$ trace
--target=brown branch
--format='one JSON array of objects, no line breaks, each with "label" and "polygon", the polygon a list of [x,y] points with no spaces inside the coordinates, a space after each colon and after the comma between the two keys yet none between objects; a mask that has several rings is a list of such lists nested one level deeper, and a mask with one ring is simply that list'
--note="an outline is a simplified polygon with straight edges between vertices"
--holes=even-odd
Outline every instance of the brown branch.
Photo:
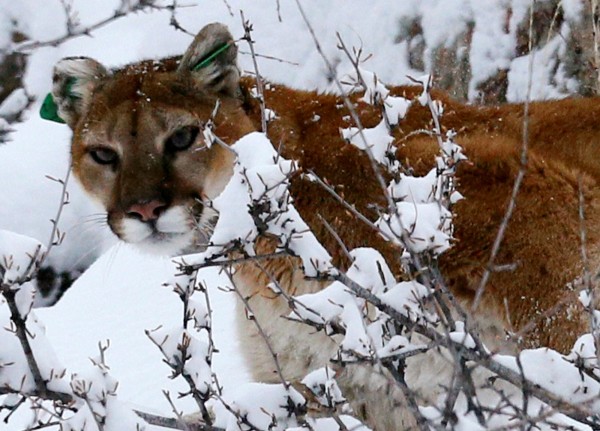
[{"label": "brown branch", "polygon": [[65,404],[69,404],[72,402],[72,398],[70,394],[59,392],[53,391],[46,388],[44,391],[39,391],[36,389],[27,392],[9,387],[0,387],[0,396],[5,395],[13,394],[17,394],[22,395],[28,397],[38,397],[50,401],[58,401]]},{"label": "brown branch", "polygon": [[246,263],[259,260],[270,260],[290,256],[289,252],[285,251],[277,252],[253,256],[246,256],[239,258],[232,258],[220,261],[212,260],[198,264],[187,265],[184,261],[178,264],[178,269],[184,273],[189,274],[202,268],[215,267],[227,267],[238,264]]},{"label": "brown branch", "polygon": [[[21,317],[16,301],[16,295],[18,290],[12,289],[11,286],[3,285],[1,291],[9,308],[11,314],[10,318],[15,327],[15,333],[20,343],[27,361],[28,366],[34,380],[35,388],[33,391],[28,391],[26,395],[38,396],[45,399],[60,401],[64,403],[69,403],[72,399],[71,395],[64,393],[49,390],[47,386],[47,381],[43,378],[32,348],[29,339],[28,330],[26,326],[26,318]],[[11,391],[13,393],[22,393],[22,391]],[[0,387],[0,394],[2,390]]]}]

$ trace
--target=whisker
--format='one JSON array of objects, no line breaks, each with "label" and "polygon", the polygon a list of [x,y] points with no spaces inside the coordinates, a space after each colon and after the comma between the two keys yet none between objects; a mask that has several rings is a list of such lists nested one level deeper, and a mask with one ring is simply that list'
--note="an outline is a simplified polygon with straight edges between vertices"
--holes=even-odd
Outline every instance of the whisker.
[{"label": "whisker", "polygon": [[107,213],[105,212],[98,212],[96,213],[90,213],[83,216],[80,218],[84,218],[92,216],[101,216],[106,217],[107,215]]},{"label": "whisker", "polygon": [[79,221],[96,220],[98,219],[103,220],[107,220],[108,217],[106,213],[102,214],[103,213],[100,213],[96,214],[90,214],[79,218]]},{"label": "whisker", "polygon": [[106,269],[107,270],[103,271],[102,282],[103,285],[107,284],[108,276],[111,271],[112,268],[116,259],[118,252],[122,246],[123,245],[123,241],[119,241],[115,246],[113,246],[107,258]]},{"label": "whisker", "polygon": [[107,221],[107,218],[105,217],[100,216],[96,216],[94,217],[88,217],[78,221],[78,223],[85,223],[91,221],[95,221],[99,220],[103,221]]},{"label": "whisker", "polygon": [[96,223],[89,223],[86,225],[81,225],[70,227],[72,228],[65,232],[67,236],[76,240],[80,239],[96,229],[100,231],[104,231],[108,226],[107,224],[99,222]]},{"label": "whisker", "polygon": [[108,224],[107,220],[105,219],[97,218],[99,219],[93,219],[83,220],[78,222],[74,224],[74,226],[87,224],[94,223]]}]

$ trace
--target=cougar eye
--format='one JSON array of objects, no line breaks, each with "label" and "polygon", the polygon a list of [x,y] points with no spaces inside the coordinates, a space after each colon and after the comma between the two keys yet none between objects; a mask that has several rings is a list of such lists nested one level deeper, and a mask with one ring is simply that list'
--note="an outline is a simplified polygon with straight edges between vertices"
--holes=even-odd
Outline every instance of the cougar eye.
[{"label": "cougar eye", "polygon": [[92,158],[96,163],[104,165],[108,165],[116,163],[118,159],[118,155],[115,151],[105,148],[97,148],[90,151],[89,153]]},{"label": "cougar eye", "polygon": [[165,149],[172,152],[185,150],[191,146],[194,143],[199,132],[199,128],[195,126],[187,126],[178,129],[168,138],[165,145]]}]

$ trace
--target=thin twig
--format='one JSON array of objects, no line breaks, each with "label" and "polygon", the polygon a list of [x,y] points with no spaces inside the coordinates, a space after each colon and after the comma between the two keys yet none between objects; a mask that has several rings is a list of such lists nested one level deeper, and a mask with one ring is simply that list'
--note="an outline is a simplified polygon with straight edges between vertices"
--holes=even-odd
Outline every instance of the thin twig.
[{"label": "thin twig", "polygon": [[[26,324],[26,318],[22,317],[16,302],[16,295],[18,290],[13,289],[9,286],[2,286],[1,292],[5,299],[11,314],[11,320],[15,326],[15,333],[20,343],[35,384],[35,390],[27,392],[27,395],[35,395],[50,400],[56,400],[65,403],[69,403],[72,399],[70,395],[65,393],[52,391],[48,389],[46,380],[42,376],[40,369],[29,340],[28,330]],[[0,388],[0,393],[3,391]]]},{"label": "thin twig", "polygon": [[184,260],[178,263],[178,267],[183,273],[190,274],[193,272],[203,268],[216,267],[226,267],[258,260],[271,260],[289,256],[289,252],[285,251],[279,251],[277,252],[252,256],[246,256],[238,258],[232,258],[220,261],[216,260],[209,260],[205,262],[197,264],[186,264]]},{"label": "thin twig", "polygon": [[[429,326],[413,321],[399,312],[393,307],[384,303],[381,299],[355,282],[344,274],[340,273],[331,278],[343,283],[359,297],[365,299],[378,309],[409,329],[426,337],[439,345],[447,348],[451,346],[466,360],[472,361],[496,374],[500,378],[507,381],[517,387],[522,387],[523,378],[521,374],[497,362],[492,355],[481,349],[471,349],[439,333]],[[591,409],[581,405],[575,405],[535,383],[528,381],[527,388],[533,396],[571,418],[582,423],[596,428],[600,427],[600,422],[594,418],[594,413]]]},{"label": "thin twig", "polygon": [[389,209],[390,214],[394,213],[395,205],[391,197],[387,191],[387,186],[377,162],[374,157],[364,133],[364,129],[359,116],[352,102],[347,94],[344,90],[343,86],[337,77],[337,71],[324,52],[313,28],[299,0],[296,0],[296,4],[313,40],[313,42],[327,69],[328,74],[332,78],[342,97],[344,104],[348,110],[354,122],[358,129],[359,135],[363,143],[364,149],[370,162],[373,172],[381,190],[386,199]]},{"label": "thin twig", "polygon": [[254,49],[254,42],[251,35],[253,28],[250,22],[245,20],[243,11],[240,11],[240,13],[244,30],[244,35],[242,39],[248,43],[253,62],[257,87],[258,97],[261,113],[261,131],[266,134],[267,132],[267,118],[264,94],[264,88],[263,81],[258,68],[258,64]]},{"label": "thin twig", "polygon": [[600,52],[599,41],[600,35],[599,31],[600,11],[598,0],[590,0],[591,11],[592,27],[593,45],[594,63],[594,67],[596,74],[596,81],[595,90],[596,94],[600,94]]},{"label": "thin twig", "polygon": [[172,5],[168,7],[171,11],[170,24],[175,30],[180,31],[193,37],[196,35],[194,33],[189,31],[182,26],[179,22],[176,15],[176,11],[179,6],[177,4],[177,0],[172,0]]},{"label": "thin twig", "polygon": [[299,66],[300,64],[296,62],[289,60],[276,57],[264,54],[257,53],[251,54],[253,53],[241,50],[238,50],[238,53],[242,55],[253,55],[258,58],[263,58],[267,60],[270,60],[295,66]]},{"label": "thin twig", "polygon": [[64,35],[44,41],[27,41],[16,45],[7,51],[3,51],[9,54],[16,52],[30,52],[43,47],[56,47],[68,40],[82,36],[90,36],[95,31],[117,20],[126,16],[131,13],[148,10],[153,10],[168,9],[170,6],[158,6],[144,2],[138,2],[130,10],[116,9],[112,15],[93,24],[83,28],[69,28]]},{"label": "thin twig", "polygon": [[225,268],[225,272],[235,292],[247,311],[249,318],[253,323],[266,346],[272,358],[275,368],[275,370],[282,384],[286,390],[289,390],[290,386],[289,382],[285,378],[282,371],[278,357],[278,353],[273,348],[268,336],[264,331],[261,324],[256,317],[249,303],[249,299],[245,297],[237,286],[234,280],[232,271],[231,268]]},{"label": "thin twig", "polygon": [[45,255],[38,266],[41,266],[53,247],[60,244],[63,238],[59,233],[58,224],[64,208],[69,202],[69,194],[67,189],[71,173],[71,167],[69,164],[63,180],[55,180],[62,186],[61,191],[60,202],[55,217],[51,221],[53,226],[49,237]]},{"label": "thin twig", "polygon": [[478,307],[485,291],[488,280],[495,265],[495,260],[499,251],[515,207],[517,198],[525,175],[527,171],[529,138],[529,111],[532,85],[534,52],[532,51],[533,35],[533,7],[535,0],[531,0],[529,20],[529,51],[528,82],[526,98],[524,104],[524,110],[521,153],[520,158],[520,167],[512,191],[510,200],[497,234],[493,244],[491,253],[478,287],[476,293],[471,309],[474,313]]}]

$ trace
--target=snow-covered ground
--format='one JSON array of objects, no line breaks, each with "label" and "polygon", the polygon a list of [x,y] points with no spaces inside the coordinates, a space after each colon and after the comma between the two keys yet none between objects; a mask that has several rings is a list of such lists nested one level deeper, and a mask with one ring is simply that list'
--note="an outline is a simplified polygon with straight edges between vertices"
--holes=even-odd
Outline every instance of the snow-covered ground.
[{"label": "snow-covered ground", "polygon": [[[65,244],[54,249],[50,262],[64,270],[86,267],[102,254],[55,307],[37,311],[57,355],[71,373],[89,365],[88,357],[97,355],[99,341],[111,340],[107,358],[113,376],[120,382],[119,395],[121,399],[168,415],[172,411],[160,390],[167,389],[173,393],[186,388],[168,378],[170,370],[162,363],[160,354],[144,334],[144,330],[173,325],[181,320],[181,304],[177,296],[161,285],[175,270],[170,260],[140,254],[128,246],[118,244],[93,217],[100,210],[84,196],[77,184],[70,182],[70,201],[61,220],[61,227],[67,234]],[[45,176],[64,178],[67,169],[69,133],[66,126],[41,120],[37,114],[40,102],[50,89],[52,65],[62,57],[76,55],[93,57],[109,67],[115,67],[144,58],[159,58],[182,53],[193,38],[169,26],[170,15],[166,10],[128,16],[95,31],[91,37],[74,38],[56,47],[37,49],[31,53],[25,78],[26,90],[38,99],[28,112],[26,121],[15,126],[9,144],[0,147],[0,228],[26,234],[47,243],[60,195],[60,186]],[[373,55],[365,66],[385,82],[399,84],[408,82],[406,76],[421,74],[409,68],[405,45],[396,43],[400,17],[429,10],[430,30],[426,37],[451,39],[470,18],[483,13],[477,0],[433,1],[335,1],[307,0],[302,3],[328,58],[340,61],[339,70],[344,71],[348,65],[336,47],[336,30],[349,46],[362,46],[364,53]],[[176,12],[181,26],[194,32],[210,22],[219,21],[229,26],[236,38],[243,34],[239,10],[244,9],[245,18],[253,23],[256,52],[282,60],[260,59],[260,72],[269,79],[296,87],[328,89],[325,69],[295,3],[271,0],[203,0]],[[206,271],[205,276],[210,286],[214,309],[216,343],[219,350],[214,366],[226,390],[234,391],[239,382],[248,380],[249,376],[239,355],[231,321],[233,297],[214,288],[226,282],[214,271]],[[0,0],[0,26],[6,26],[11,18],[17,18],[25,33],[33,40],[48,40],[64,33],[64,15],[59,1]],[[112,14],[119,1],[94,2],[73,0],[72,5],[84,27]],[[510,42],[504,41],[491,51],[493,45],[482,40],[474,70],[490,67],[486,60],[512,61],[505,52]],[[243,70],[253,70],[247,48],[242,41],[240,65]],[[0,422],[0,431],[22,430],[18,415],[7,424]],[[524,95],[522,78],[515,78],[511,88],[515,98]],[[192,412],[193,406],[188,399],[177,403],[179,408]],[[557,95],[542,86],[537,96]],[[514,1],[520,12],[528,1]],[[491,25],[484,36],[494,41]],[[522,60],[513,71],[516,75],[523,69]],[[0,44],[5,44],[3,31],[0,27]],[[490,6],[502,3],[498,0],[489,0]],[[576,1],[563,2],[573,8]],[[499,19],[492,14],[489,21]]]},{"label": "snow-covered ground", "polygon": [[[169,413],[171,409],[161,391],[166,388],[173,394],[186,391],[185,382],[169,379],[170,369],[162,361],[162,355],[143,332],[160,326],[173,327],[182,321],[182,302],[170,289],[162,286],[175,269],[170,260],[140,254],[127,246],[117,246],[104,254],[78,281],[75,287],[54,307],[35,311],[37,315],[46,325],[47,335],[64,364],[71,370],[80,370],[89,367],[89,356],[97,356],[99,341],[111,340],[107,356],[112,375],[120,381],[119,396],[123,399],[164,414]],[[214,309],[214,333],[219,351],[215,356],[214,369],[226,389],[248,380],[247,371],[237,351],[237,343],[232,326],[233,295],[221,291],[217,288],[228,284],[215,270],[207,270],[204,274],[206,281],[211,288],[211,298]],[[189,397],[177,404],[181,409],[188,412],[194,412],[194,401]]]}]

